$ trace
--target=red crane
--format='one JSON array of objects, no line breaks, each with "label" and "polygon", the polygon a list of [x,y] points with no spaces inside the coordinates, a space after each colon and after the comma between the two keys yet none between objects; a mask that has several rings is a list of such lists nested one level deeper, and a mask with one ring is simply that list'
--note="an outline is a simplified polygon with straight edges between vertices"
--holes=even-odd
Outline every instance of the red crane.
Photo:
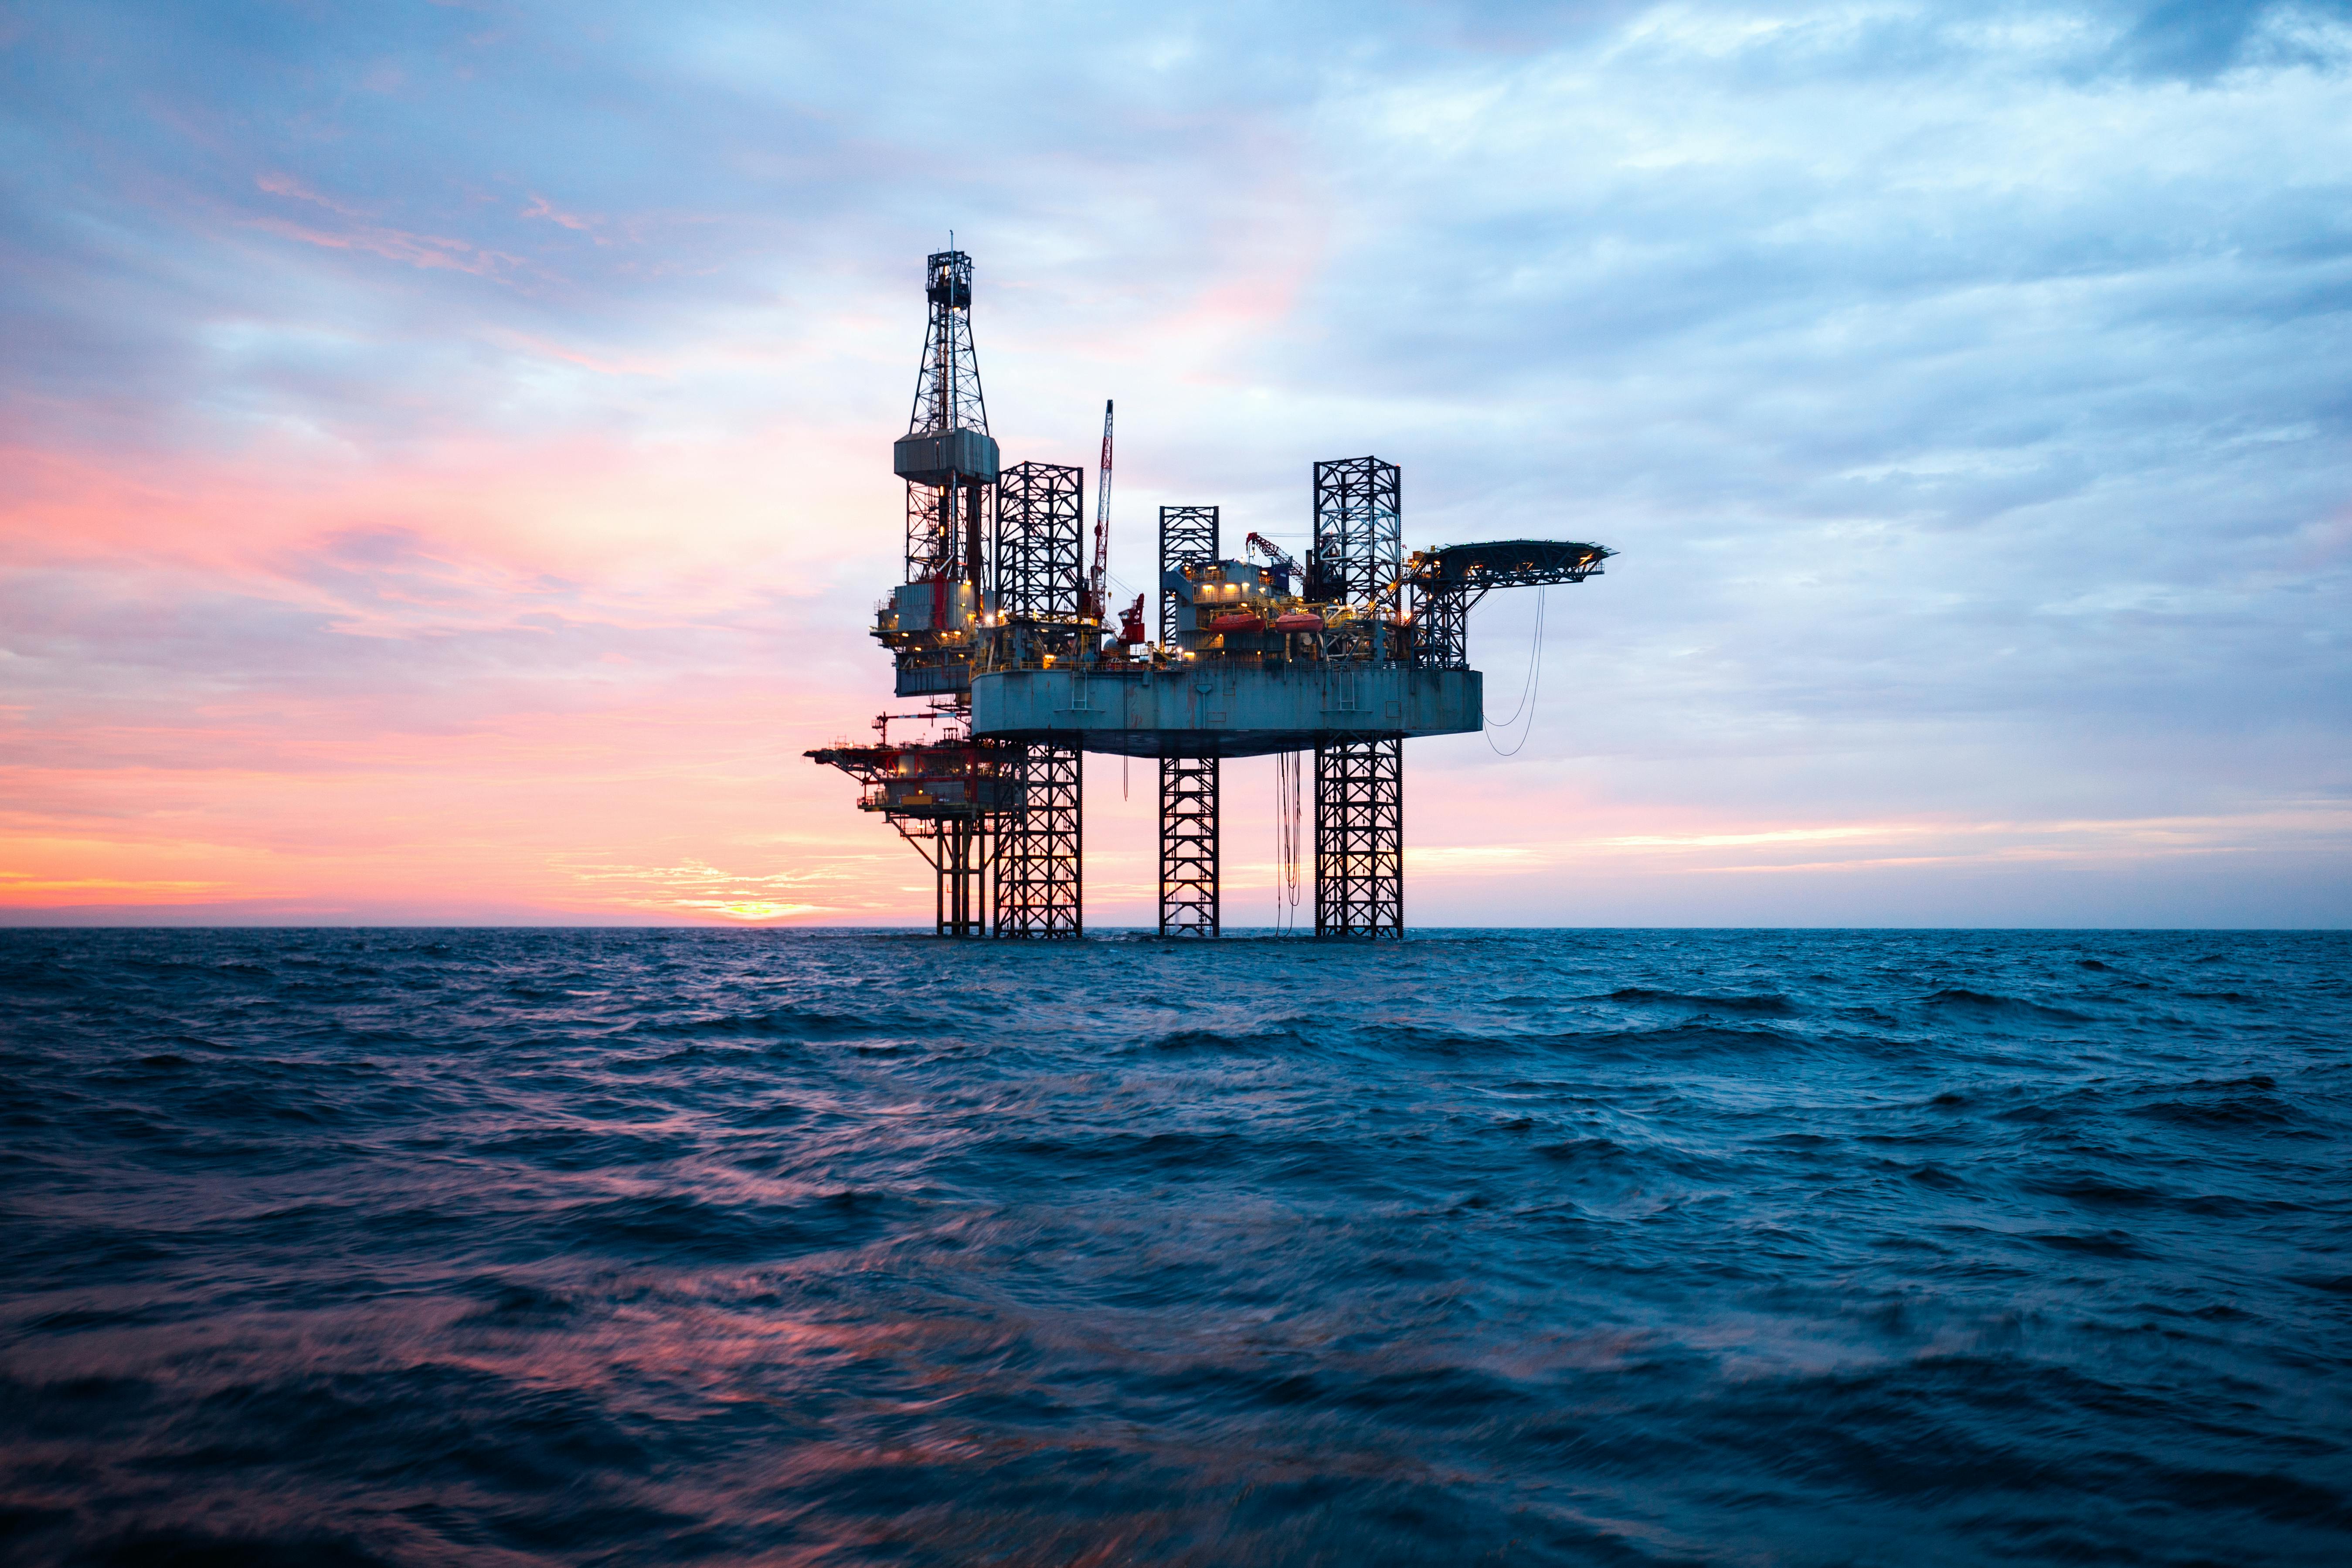
[{"label": "red crane", "polygon": [[1100,462],[1094,555],[1091,573],[1087,581],[1087,610],[1097,625],[1106,619],[1108,531],[1113,459],[1113,402],[1107,399]]},{"label": "red crane", "polygon": [[1276,570],[1287,575],[1300,575],[1298,564],[1288,553],[1259,533],[1253,531],[1246,536],[1245,550],[1264,556]]}]

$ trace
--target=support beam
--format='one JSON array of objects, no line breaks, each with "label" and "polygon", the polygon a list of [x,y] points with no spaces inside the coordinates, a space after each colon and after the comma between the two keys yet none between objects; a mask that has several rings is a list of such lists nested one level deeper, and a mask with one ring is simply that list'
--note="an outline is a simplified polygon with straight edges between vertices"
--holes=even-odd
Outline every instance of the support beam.
[{"label": "support beam", "polygon": [[1408,632],[1411,641],[1412,662],[1421,668],[1435,669],[1469,669],[1467,648],[1467,616],[1485,591],[1477,588],[1412,594],[1412,620]]},{"label": "support beam", "polygon": [[1001,938],[1076,939],[1082,935],[1081,814],[1082,753],[1074,747],[1031,743],[1019,768],[1019,805],[1000,816],[993,934]]},{"label": "support beam", "polygon": [[1378,737],[1318,747],[1316,753],[1316,935],[1322,937],[1394,939],[1402,936],[1402,737]]},{"label": "support beam", "polygon": [[1165,937],[1181,936],[1213,938],[1220,935],[1219,852],[1218,816],[1220,769],[1218,758],[1160,758],[1160,934]]},{"label": "support beam", "polygon": [[930,843],[936,877],[935,901],[935,934],[942,937],[971,938],[986,934],[988,837],[985,823],[977,817],[959,817],[939,821]]}]

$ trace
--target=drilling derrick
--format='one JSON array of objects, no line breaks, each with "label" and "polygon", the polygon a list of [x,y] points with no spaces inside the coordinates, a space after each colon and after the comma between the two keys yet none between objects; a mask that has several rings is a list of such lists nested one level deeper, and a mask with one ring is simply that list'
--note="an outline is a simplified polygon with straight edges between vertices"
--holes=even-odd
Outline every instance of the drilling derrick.
[{"label": "drilling derrick", "polygon": [[807,753],[860,782],[859,808],[880,814],[922,854],[936,874],[935,932],[966,938],[989,931],[989,879],[1004,824],[1024,825],[1033,775],[1039,776],[1041,799],[1071,795],[1052,768],[1033,768],[1030,745],[972,736],[969,725],[969,684],[987,618],[985,541],[999,476],[999,447],[990,434],[971,326],[972,265],[967,254],[951,249],[927,258],[928,328],[907,433],[893,444],[893,471],[906,482],[905,579],[877,607],[873,634],[895,657],[897,695],[930,699],[930,718],[945,724],[946,733],[923,742],[890,745],[887,716],[877,721],[879,742],[867,747],[844,743]]},{"label": "drilling derrick", "polygon": [[893,446],[893,468],[907,485],[905,584],[877,614],[877,635],[896,655],[898,696],[933,696],[967,694],[983,576],[983,544],[989,497],[999,479],[999,447],[990,434],[971,326],[972,265],[967,254],[952,250],[929,256],[927,265],[928,330],[908,430]]},{"label": "drilling derrick", "polygon": [[[1482,676],[1467,664],[1468,612],[1496,588],[1584,582],[1612,552],[1596,544],[1519,540],[1403,552],[1399,466],[1370,457],[1313,464],[1311,543],[1302,563],[1255,531],[1238,560],[1222,555],[1218,506],[1160,509],[1158,642],[1149,642],[1140,596],[1106,634],[1112,407],[1106,403],[1094,551],[1086,552],[1083,469],[1034,461],[1000,469],[971,341],[971,258],[953,249],[927,258],[929,324],[908,431],[894,444],[894,469],[907,484],[905,578],[877,607],[874,634],[894,656],[898,695],[928,699],[929,714],[883,716],[876,745],[839,744],[807,754],[857,779],[860,808],[879,813],[922,852],[937,874],[935,929],[942,936],[1071,937],[1081,935],[1082,760],[1087,751],[1155,759],[1160,766],[1160,933],[1208,938],[1221,933],[1219,822],[1222,758],[1315,752],[1316,934],[1330,938],[1394,938],[1402,935],[1402,743],[1407,738],[1475,731],[1483,722]],[[891,745],[887,723],[912,716],[945,724],[930,740]]]}]

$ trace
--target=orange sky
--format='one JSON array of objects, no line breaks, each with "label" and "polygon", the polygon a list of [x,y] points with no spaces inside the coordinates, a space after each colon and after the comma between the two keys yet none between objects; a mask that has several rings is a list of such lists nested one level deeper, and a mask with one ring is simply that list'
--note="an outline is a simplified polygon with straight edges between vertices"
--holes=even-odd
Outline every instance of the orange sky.
[{"label": "orange sky", "polygon": [[[457,447],[391,464],[331,462],[278,451],[107,464],[94,455],[18,453],[5,517],[10,560],[59,594],[46,657],[79,666],[82,681],[10,703],[1,903],[23,915],[81,920],[896,923],[925,918],[928,873],[883,824],[855,812],[851,784],[799,753],[852,732],[886,704],[887,663],[862,634],[867,596],[889,571],[895,493],[881,463],[823,456],[830,434],[784,429],[740,442],[614,451],[583,444]],[[1420,923],[1733,920],[1913,918],[1933,898],[1960,920],[2030,914],[2032,880],[2135,875],[2114,908],[2123,921],[2271,854],[2280,836],[2327,841],[2344,822],[2326,803],[2263,814],[1971,818],[1950,811],[1727,809],[1718,801],[1643,797],[1642,759],[1499,758],[1472,736],[1412,747],[1408,795],[1412,910]],[[1150,919],[1150,765],[1089,760],[1088,917],[1098,927]],[[1272,763],[1228,763],[1227,887],[1234,924],[1268,923],[1274,905]],[[775,500],[772,474],[784,466],[812,477],[803,510]],[[1606,577],[1570,595],[1570,608],[1606,607]]]}]

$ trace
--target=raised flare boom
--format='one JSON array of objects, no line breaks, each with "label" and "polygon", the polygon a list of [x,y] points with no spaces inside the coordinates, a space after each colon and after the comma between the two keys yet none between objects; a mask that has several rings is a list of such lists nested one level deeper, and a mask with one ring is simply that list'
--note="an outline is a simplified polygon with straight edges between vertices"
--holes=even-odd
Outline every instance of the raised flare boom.
[{"label": "raised flare boom", "polygon": [[1414,664],[1431,670],[1466,669],[1468,611],[1488,592],[1499,588],[1580,583],[1602,572],[1602,563],[1615,552],[1601,545],[1577,542],[1515,540],[1447,546],[1412,553],[1405,562],[1399,584],[1404,626]]},{"label": "raised flare boom", "polygon": [[1447,546],[1412,553],[1404,565],[1407,586],[1484,592],[1492,588],[1578,583],[1602,572],[1602,563],[1616,552],[1603,546],[1585,542],[1516,540]]}]

